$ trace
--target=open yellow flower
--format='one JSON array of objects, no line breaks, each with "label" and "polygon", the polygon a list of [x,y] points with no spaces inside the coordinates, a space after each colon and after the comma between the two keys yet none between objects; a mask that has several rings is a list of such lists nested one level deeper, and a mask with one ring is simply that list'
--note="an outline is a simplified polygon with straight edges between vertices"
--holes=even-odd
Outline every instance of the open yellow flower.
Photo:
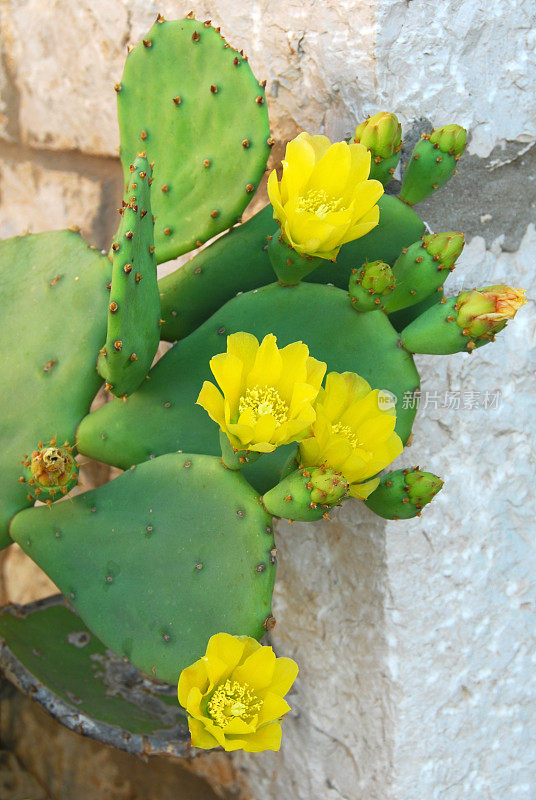
[{"label": "open yellow flower", "polygon": [[317,416],[312,428],[312,435],[300,442],[300,462],[305,466],[326,466],[341,473],[350,485],[349,495],[364,499],[378,486],[379,478],[372,477],[388,466],[402,451],[403,446],[399,437],[394,431],[396,419],[393,404],[383,403],[380,390],[373,390],[363,378],[352,372],[338,373],[328,373],[325,389],[320,392],[315,407]]},{"label": "open yellow flower", "polygon": [[332,144],[328,138],[320,135],[312,136],[304,132],[287,144],[281,181],[279,183],[275,170],[271,172],[268,182],[268,193],[285,240],[300,253],[335,261],[341,245],[363,236],[379,223],[379,209],[376,204],[384,191],[381,182],[369,179],[371,154],[362,144],[341,142]]},{"label": "open yellow flower", "polygon": [[267,334],[260,345],[256,337],[248,333],[241,332],[227,336],[227,352],[214,356],[210,362],[210,367],[223,394],[210,381],[205,381],[197,400],[228,437],[235,451],[248,450],[264,453],[273,451],[277,446],[300,440],[316,417],[313,406],[326,370],[326,364],[310,357],[308,347],[301,342],[294,342],[279,350],[275,335]]},{"label": "open yellow flower", "polygon": [[271,647],[261,645],[251,637],[218,633],[210,638],[205,656],[182,671],[178,684],[178,702],[188,711],[188,724],[192,739],[192,746],[208,749],[220,746],[229,751],[241,749],[250,752],[280,749],[281,737],[280,719],[291,709],[284,699],[298,673],[298,666],[291,658],[276,657]]}]

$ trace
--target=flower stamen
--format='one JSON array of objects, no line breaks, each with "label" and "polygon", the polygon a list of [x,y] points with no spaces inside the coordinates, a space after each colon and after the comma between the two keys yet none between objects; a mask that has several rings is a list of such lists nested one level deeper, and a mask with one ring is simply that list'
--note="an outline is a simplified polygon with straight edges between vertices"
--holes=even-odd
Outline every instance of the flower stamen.
[{"label": "flower stamen", "polygon": [[317,217],[322,218],[331,212],[346,210],[346,206],[342,206],[342,198],[335,198],[328,195],[325,190],[309,190],[306,194],[298,199],[296,206],[296,211],[307,211],[316,215]]},{"label": "flower stamen", "polygon": [[340,422],[338,422],[332,426],[332,432],[343,437],[348,441],[352,448],[356,449],[362,446],[362,445],[356,433],[348,426],[344,425]]},{"label": "flower stamen", "polygon": [[227,679],[225,683],[217,687],[207,705],[207,711],[218,727],[225,728],[233,718],[238,717],[249,723],[262,707],[262,703],[249,685]]},{"label": "flower stamen", "polygon": [[272,415],[280,426],[288,420],[288,407],[275,388],[270,386],[264,387],[256,385],[247,389],[245,395],[241,396],[239,400],[239,413],[241,414],[248,409],[252,410],[255,416],[255,422],[261,416],[268,415]]}]

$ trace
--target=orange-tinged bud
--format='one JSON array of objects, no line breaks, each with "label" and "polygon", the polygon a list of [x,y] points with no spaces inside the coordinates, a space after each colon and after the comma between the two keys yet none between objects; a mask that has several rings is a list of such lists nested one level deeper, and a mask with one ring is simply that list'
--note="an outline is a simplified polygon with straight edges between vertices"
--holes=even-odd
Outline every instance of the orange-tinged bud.
[{"label": "orange-tinged bud", "polygon": [[457,302],[458,312],[456,322],[462,329],[467,330],[472,337],[488,336],[500,331],[526,302],[525,290],[504,285],[494,285],[477,290],[460,293]]}]

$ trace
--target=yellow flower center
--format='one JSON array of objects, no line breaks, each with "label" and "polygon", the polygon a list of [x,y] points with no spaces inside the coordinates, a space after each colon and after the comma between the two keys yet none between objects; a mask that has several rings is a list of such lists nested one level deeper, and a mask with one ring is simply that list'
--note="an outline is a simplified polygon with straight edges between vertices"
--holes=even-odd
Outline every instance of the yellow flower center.
[{"label": "yellow flower center", "polygon": [[241,396],[239,402],[239,410],[240,414],[249,409],[253,410],[256,420],[259,416],[268,415],[272,415],[280,426],[288,420],[288,407],[274,387],[261,387],[257,385],[247,389],[245,395]]},{"label": "yellow flower center", "polygon": [[248,684],[244,684],[227,679],[225,683],[217,687],[208,703],[207,710],[210,716],[219,727],[225,728],[233,718],[239,717],[247,723],[261,710],[262,702],[256,695]]},{"label": "yellow flower center", "polygon": [[361,443],[356,433],[348,426],[338,422],[337,424],[332,426],[332,432],[345,438],[354,449],[355,449],[361,446]]},{"label": "yellow flower center", "polygon": [[297,211],[307,211],[321,218],[325,217],[330,212],[345,210],[345,208],[342,204],[342,198],[337,198],[331,197],[323,190],[309,190],[305,196],[299,198],[296,208]]}]

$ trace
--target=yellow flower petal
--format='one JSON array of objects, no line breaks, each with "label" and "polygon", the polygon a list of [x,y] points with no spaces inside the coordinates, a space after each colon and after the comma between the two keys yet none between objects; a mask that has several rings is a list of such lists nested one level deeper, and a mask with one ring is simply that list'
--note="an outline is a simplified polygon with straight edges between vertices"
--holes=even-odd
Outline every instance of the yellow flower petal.
[{"label": "yellow flower petal", "polygon": [[351,193],[355,192],[355,187],[368,179],[370,171],[371,153],[363,145],[356,143],[349,143],[349,149],[351,162],[348,180],[348,190],[349,194],[344,197],[348,205],[351,201],[352,197]]},{"label": "yellow flower petal", "polygon": [[222,427],[225,423],[224,404],[224,399],[214,384],[208,381],[204,381],[202,388],[196,401],[197,404],[204,408],[211,418]]},{"label": "yellow flower petal", "polygon": [[228,353],[224,353],[214,356],[210,361],[210,368],[220,387],[231,410],[231,417],[234,413],[238,414],[238,404],[242,389],[242,363],[240,359],[235,356]]},{"label": "yellow flower petal", "polygon": [[201,710],[201,703],[203,699],[203,696],[200,690],[197,686],[193,686],[190,690],[187,697],[186,709],[191,718],[202,719],[206,716]]},{"label": "yellow flower petal", "polygon": [[321,135],[311,135],[302,133],[300,136],[307,136],[310,143],[315,153],[315,158],[317,162],[320,160],[327,150],[331,145],[331,141],[327,136]]},{"label": "yellow flower petal", "polygon": [[260,726],[274,721],[284,716],[290,709],[289,704],[278,694],[268,690],[264,695],[262,708],[258,717],[258,725]]},{"label": "yellow flower petal", "polygon": [[241,664],[235,668],[232,674],[232,679],[242,683],[247,683],[253,690],[262,689],[270,685],[274,673],[276,658],[271,647],[264,646],[253,653]]},{"label": "yellow flower petal", "polygon": [[369,481],[365,483],[355,483],[350,486],[349,491],[350,496],[360,499],[364,500],[376,489],[380,481],[379,477]]},{"label": "yellow flower petal", "polygon": [[324,191],[329,197],[341,197],[349,177],[351,161],[350,149],[346,142],[339,142],[331,145],[316,164],[305,186],[305,191]]},{"label": "yellow flower petal", "polygon": [[272,415],[260,415],[256,423],[254,430],[254,438],[257,443],[262,444],[269,444],[273,437],[277,425],[276,420]]},{"label": "yellow flower petal", "polygon": [[276,170],[274,168],[269,176],[267,184],[267,190],[270,201],[274,209],[274,217],[281,221],[285,218],[285,213],[282,200],[279,182],[277,176]]},{"label": "yellow flower petal", "polygon": [[296,196],[307,182],[315,164],[315,152],[310,142],[304,137],[298,136],[287,144],[283,163],[285,187],[289,198]]},{"label": "yellow flower petal", "polygon": [[246,377],[253,367],[255,360],[256,354],[259,348],[259,343],[257,339],[254,335],[244,332],[239,332],[227,336],[227,352],[231,355],[239,359],[242,363],[242,384],[245,384]]},{"label": "yellow flower petal", "polygon": [[278,382],[281,375],[282,367],[282,358],[276,343],[276,337],[272,334],[268,334],[262,341],[256,354],[253,368],[247,377],[247,387],[262,386],[275,386]]},{"label": "yellow flower petal", "polygon": [[259,752],[267,750],[279,751],[281,745],[282,731],[280,722],[273,722],[258,728],[255,733],[242,740],[241,748],[248,752]]},{"label": "yellow flower petal", "polygon": [[291,401],[294,382],[304,383],[307,378],[307,361],[309,353],[309,349],[303,342],[299,341],[288,345],[280,350],[282,361],[282,370],[280,379],[278,385],[278,390],[280,395],[289,406]]},{"label": "yellow flower petal", "polygon": [[245,645],[245,641],[241,638],[223,632],[214,635],[209,639],[206,652],[206,658],[209,663],[216,659],[224,663],[227,671],[226,678],[240,661],[244,651]]},{"label": "yellow flower petal", "polygon": [[188,725],[191,736],[191,742],[192,746],[204,749],[211,749],[220,746],[219,742],[206,729],[202,722],[196,719],[189,717],[188,720]]},{"label": "yellow flower petal", "polygon": [[189,692],[193,687],[197,687],[203,695],[209,687],[209,681],[205,659],[200,659],[193,664],[182,671],[178,683],[178,698],[180,705],[186,708]]},{"label": "yellow flower petal", "polygon": [[293,418],[297,416],[301,416],[301,412],[306,404],[310,404],[315,400],[317,393],[314,387],[307,383],[295,383],[293,387],[289,410],[289,417]]},{"label": "yellow flower petal", "polygon": [[224,733],[226,738],[230,735],[238,735],[242,736],[252,734],[255,732],[257,726],[251,723],[247,723],[239,717],[235,717],[230,719],[230,720],[224,729]]},{"label": "yellow flower petal", "polygon": [[298,674],[299,670],[297,663],[293,659],[286,657],[277,657],[270,686],[270,691],[283,697],[288,693]]},{"label": "yellow flower petal", "polygon": [[318,390],[320,389],[322,381],[326,372],[327,367],[326,363],[318,360],[312,357],[308,357],[306,364],[307,373],[306,376],[306,382],[312,385]]},{"label": "yellow flower petal", "polygon": [[353,241],[364,236],[379,224],[380,214],[378,206],[374,206],[367,214],[360,218],[358,222],[349,228],[343,236],[341,240],[341,245],[351,241]]}]

